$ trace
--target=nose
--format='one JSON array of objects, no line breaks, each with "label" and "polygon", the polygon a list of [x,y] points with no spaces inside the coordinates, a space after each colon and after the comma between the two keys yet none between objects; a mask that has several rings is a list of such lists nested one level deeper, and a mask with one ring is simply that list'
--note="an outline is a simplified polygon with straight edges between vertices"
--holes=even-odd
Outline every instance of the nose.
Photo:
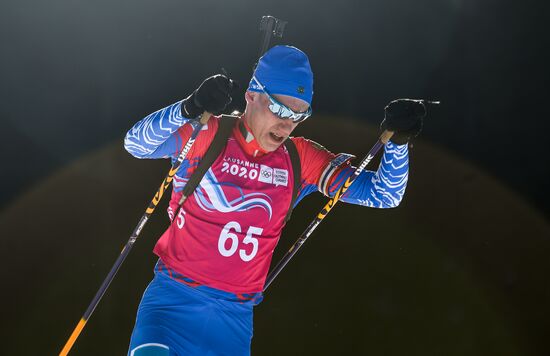
[{"label": "nose", "polygon": [[284,120],[279,120],[279,128],[287,134],[289,134],[292,132],[296,125],[292,120],[288,119],[282,119]]}]

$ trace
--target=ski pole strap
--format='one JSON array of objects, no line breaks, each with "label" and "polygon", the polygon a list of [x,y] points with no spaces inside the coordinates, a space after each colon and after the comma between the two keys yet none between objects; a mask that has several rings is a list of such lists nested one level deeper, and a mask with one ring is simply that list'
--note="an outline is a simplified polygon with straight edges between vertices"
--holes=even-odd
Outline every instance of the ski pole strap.
[{"label": "ski pole strap", "polygon": [[219,121],[219,127],[208,149],[202,158],[198,166],[189,179],[183,190],[183,194],[180,200],[181,205],[194,191],[199,184],[205,174],[224,148],[238,117],[229,115],[223,115]]},{"label": "ski pole strap", "polygon": [[297,198],[299,189],[301,181],[301,165],[298,152],[296,147],[294,143],[290,137],[283,142],[289,154],[291,161],[293,173],[294,180],[292,197],[290,205],[287,213],[285,219],[286,223],[290,218]]}]

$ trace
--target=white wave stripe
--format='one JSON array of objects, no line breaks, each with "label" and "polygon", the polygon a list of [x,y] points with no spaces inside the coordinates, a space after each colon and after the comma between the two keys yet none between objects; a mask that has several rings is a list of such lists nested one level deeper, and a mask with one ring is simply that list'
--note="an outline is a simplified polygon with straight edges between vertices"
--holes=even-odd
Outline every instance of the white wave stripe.
[{"label": "white wave stripe", "polygon": [[379,178],[379,182],[383,183],[379,185],[381,189],[390,193],[404,187],[408,180],[408,175],[397,181],[393,181],[384,176],[381,175]]},{"label": "white wave stripe", "polygon": [[403,176],[408,175],[408,166],[403,166],[402,169],[388,169],[388,166],[381,166],[379,172],[380,170],[380,175],[386,176],[387,177],[393,180],[398,180],[402,179]]},{"label": "white wave stripe", "polygon": [[125,146],[128,151],[133,154],[136,153],[140,153],[147,152],[148,154],[149,149],[141,144],[140,135],[141,127],[143,124],[143,120],[134,125],[128,132],[125,137]]},{"label": "white wave stripe", "polygon": [[124,146],[126,150],[136,157],[140,157],[145,156],[150,153],[150,151],[145,149],[143,146],[135,143],[128,138],[125,138],[124,142]]},{"label": "white wave stripe", "polygon": [[381,169],[378,175],[379,179],[389,188],[393,189],[397,189],[401,187],[407,183],[408,179],[408,170],[401,174],[396,174],[392,171],[388,171],[384,169]]},{"label": "white wave stripe", "polygon": [[[217,180],[211,169],[209,169],[206,175],[201,181],[200,186],[201,192],[195,192],[196,200],[204,210],[211,211],[206,205],[202,198],[206,195],[210,201],[212,208],[219,212],[226,213],[238,211],[245,211],[254,208],[261,208],[269,213],[269,219],[271,219],[272,213],[272,209],[270,204],[266,199],[258,198],[248,198],[245,196],[241,195],[241,199],[237,199],[231,202],[229,202],[223,190]],[[243,200],[239,203],[235,204],[235,201],[238,201]]]},{"label": "white wave stripe", "polygon": [[181,126],[182,125],[186,122],[190,120],[181,115],[181,101],[178,102],[170,106],[170,114],[168,118],[169,123],[173,125]]},{"label": "white wave stripe", "polygon": [[156,140],[151,137],[151,125],[153,121],[153,117],[150,115],[134,125],[134,126],[128,133],[125,139],[125,143],[131,143],[133,145],[125,144],[126,149],[131,153],[136,156],[145,156],[149,154],[155,150],[164,140]]},{"label": "white wave stripe", "polygon": [[385,146],[385,152],[391,154],[396,156],[394,157],[402,157],[408,154],[408,146],[407,144],[401,145],[397,145],[389,141]]},{"label": "white wave stripe", "polygon": [[392,192],[385,190],[384,191],[384,186],[375,185],[374,187],[376,191],[378,197],[381,202],[382,200],[382,206],[389,207],[394,207],[398,206],[401,200],[401,197],[393,191]]},{"label": "white wave stripe", "polygon": [[406,159],[396,160],[398,159],[386,159],[386,156],[384,156],[382,160],[382,162],[385,166],[389,166],[396,170],[399,170],[408,166],[409,160],[408,162],[408,158]]},{"label": "white wave stripe", "polygon": [[142,132],[143,134],[143,139],[144,143],[148,145],[152,148],[154,147],[155,148],[164,142],[169,136],[163,137],[163,136],[156,133],[154,127],[154,123],[153,118],[149,118],[148,122],[146,123],[148,124]]},{"label": "white wave stripe", "polygon": [[[184,178],[181,177],[176,174],[173,178],[173,188],[177,191],[181,190],[185,185],[187,183],[188,179]],[[181,166],[180,167],[181,169]],[[179,170],[178,171],[179,173]]]},{"label": "white wave stripe", "polygon": [[373,184],[374,191],[373,193],[376,198],[383,202],[383,207],[394,207],[398,206],[400,202],[403,195],[402,193],[400,194],[399,192],[403,191],[404,184],[396,186],[390,186],[382,180],[382,184]]},{"label": "white wave stripe", "polygon": [[370,181],[372,185],[372,189],[370,189],[370,197],[361,201],[363,205],[380,208],[390,208],[398,206],[401,201],[405,191],[406,185],[408,181],[408,152],[407,145],[398,146],[390,143],[386,147],[378,170],[373,175]]},{"label": "white wave stripe", "polygon": [[378,208],[387,208],[396,207],[400,201],[399,197],[393,197],[393,189],[387,189],[388,187],[387,183],[382,180],[379,175],[375,174],[371,179],[372,187],[370,190],[370,198],[372,198],[374,202],[374,206]]},{"label": "white wave stripe", "polygon": [[405,185],[402,187],[398,190],[397,190],[396,194],[401,198],[399,199],[402,199],[405,193],[406,187],[406,185]]},{"label": "white wave stripe", "polygon": [[360,205],[368,207],[375,208],[374,204],[369,200],[371,199],[358,199],[357,202]]},{"label": "white wave stripe", "polygon": [[375,189],[370,189],[371,196],[370,197],[368,200],[371,204],[372,208],[373,207],[379,208],[385,206],[383,201],[380,199],[379,198],[377,192],[376,193]]},{"label": "white wave stripe", "polygon": [[408,174],[408,164],[404,164],[406,165],[402,165],[397,168],[395,166],[391,165],[381,165],[379,169],[380,173],[381,174],[390,177],[394,177],[397,179],[407,174]]},{"label": "white wave stripe", "polygon": [[199,189],[196,189],[194,193],[195,199],[200,208],[205,211],[209,212],[213,211],[207,207],[202,203],[205,201],[204,196],[199,185]]},{"label": "white wave stripe", "polygon": [[149,115],[137,123],[130,129],[125,138],[125,148],[133,155],[139,158],[143,158],[152,153],[188,120],[181,115],[180,107],[181,101],[157,111]]},{"label": "white wave stripe", "polygon": [[162,133],[157,135],[161,136],[165,136],[167,134],[169,135],[174,132],[174,128],[176,127],[176,130],[184,123],[172,122],[169,117],[169,120],[159,120],[158,124],[158,128],[161,132]]},{"label": "white wave stripe", "polygon": [[390,153],[389,152],[385,152],[383,157],[382,158],[382,164],[391,166],[396,169],[399,169],[403,167],[408,164],[408,155],[402,156],[404,157],[398,157],[400,158],[394,156]]}]

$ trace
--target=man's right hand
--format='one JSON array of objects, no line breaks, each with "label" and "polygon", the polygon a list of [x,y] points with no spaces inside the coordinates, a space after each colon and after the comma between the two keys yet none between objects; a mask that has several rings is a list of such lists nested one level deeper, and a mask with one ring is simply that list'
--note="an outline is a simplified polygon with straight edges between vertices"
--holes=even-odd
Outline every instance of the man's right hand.
[{"label": "man's right hand", "polygon": [[234,87],[234,81],[221,74],[217,74],[206,79],[203,82],[192,94],[182,101],[181,111],[183,116],[192,119],[197,117],[205,111],[215,115],[222,114],[232,100],[231,93]]}]

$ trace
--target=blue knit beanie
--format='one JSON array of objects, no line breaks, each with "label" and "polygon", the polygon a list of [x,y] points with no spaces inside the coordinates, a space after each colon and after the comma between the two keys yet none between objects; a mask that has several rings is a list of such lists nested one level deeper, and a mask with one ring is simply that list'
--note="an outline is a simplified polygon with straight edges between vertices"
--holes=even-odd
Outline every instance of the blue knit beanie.
[{"label": "blue knit beanie", "polygon": [[[268,93],[273,94],[286,95],[303,100],[311,105],[313,93],[313,75],[307,55],[296,47],[279,45],[272,48],[261,57],[255,70],[254,75],[257,79],[265,88]],[[258,92],[263,92],[252,78],[249,85],[248,90]]]}]

